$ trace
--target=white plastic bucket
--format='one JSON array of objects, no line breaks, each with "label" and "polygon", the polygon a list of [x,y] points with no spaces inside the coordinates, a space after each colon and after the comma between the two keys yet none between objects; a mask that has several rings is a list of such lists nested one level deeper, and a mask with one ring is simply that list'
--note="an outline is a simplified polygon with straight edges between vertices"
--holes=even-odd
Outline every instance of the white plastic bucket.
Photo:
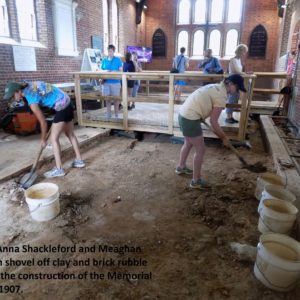
[{"label": "white plastic bucket", "polygon": [[59,189],[57,185],[52,183],[41,183],[34,185],[25,191],[26,202],[27,202],[31,216],[35,220],[41,222],[50,220],[54,218],[58,215],[60,211],[59,194]]},{"label": "white plastic bucket", "polygon": [[260,215],[258,226],[258,230],[262,233],[270,232],[286,234],[290,234],[293,226],[296,220],[298,209],[294,205],[289,202],[283,200],[275,199],[265,199],[261,201],[259,206],[258,211]]},{"label": "white plastic bucket", "polygon": [[261,281],[266,287],[277,291],[286,292],[292,290],[300,280],[300,243],[288,236],[276,233],[267,233],[260,236],[260,241],[257,246],[257,255],[254,269],[254,273],[257,279]]},{"label": "white plastic bucket", "polygon": [[273,185],[284,186],[285,184],[285,183],[282,177],[277,175],[273,173],[266,172],[257,178],[257,182],[255,192],[255,198],[256,196],[257,200],[260,200],[261,196],[262,193],[266,185]]},{"label": "white plastic bucket", "polygon": [[261,195],[260,201],[271,198],[283,200],[293,203],[296,201],[296,196],[288,190],[283,187],[284,186],[272,185],[266,185]]}]

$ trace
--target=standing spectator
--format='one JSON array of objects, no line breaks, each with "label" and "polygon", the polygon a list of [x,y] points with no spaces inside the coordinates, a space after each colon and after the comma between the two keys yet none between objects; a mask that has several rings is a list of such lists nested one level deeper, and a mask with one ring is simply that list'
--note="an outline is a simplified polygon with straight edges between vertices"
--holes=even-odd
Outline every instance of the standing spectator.
[{"label": "standing spectator", "polygon": [[[142,72],[142,68],[141,64],[138,60],[138,57],[137,52],[132,52],[132,59],[135,66],[135,72]],[[140,86],[140,80],[135,80],[134,86],[132,92],[132,97],[136,97]],[[132,102],[132,109],[135,108],[135,104],[136,103]]]},{"label": "standing spectator", "polygon": [[[135,66],[132,60],[132,55],[129,51],[128,53],[127,51],[125,59],[125,63],[123,65],[123,72],[135,72]],[[132,95],[132,91],[134,86],[134,80],[128,80],[127,83],[128,92],[128,96],[130,96]],[[128,110],[130,110],[134,107],[132,107],[132,103],[129,103]]]},{"label": "standing spectator", "polygon": [[212,49],[207,49],[204,54],[205,57],[203,61],[199,66],[199,68],[203,69],[203,73],[206,74],[223,74],[223,70],[218,59],[216,57],[212,56]]},{"label": "standing spectator", "polygon": [[[236,49],[235,51],[235,55],[234,57],[230,59],[229,66],[229,74],[243,74],[244,68],[242,64],[242,59],[244,59],[248,51],[248,47],[244,44],[239,44]],[[238,123],[239,121],[234,119],[233,116],[233,108],[226,108],[227,117],[224,122],[231,124]],[[240,94],[238,91],[237,93],[229,95],[228,102],[230,104],[234,104],[238,103],[239,98]]]},{"label": "standing spectator", "polygon": [[[115,46],[113,45],[109,45],[108,48],[108,57],[105,57],[102,62],[101,68],[102,70],[106,70],[109,72],[113,72],[122,71],[122,62],[120,58],[115,56],[114,57],[115,50]],[[120,80],[112,79],[106,79],[103,85],[102,86],[102,95],[105,96],[112,96],[119,97],[120,95],[120,91],[121,87]],[[116,119],[118,117],[119,107],[119,101],[115,100],[114,103],[114,109]],[[107,109],[107,117],[111,119],[111,101],[106,101]]]},{"label": "standing spectator", "polygon": [[[176,68],[179,72],[180,73],[184,73],[189,66],[189,58],[186,56],[184,54],[186,50],[184,47],[181,47],[180,50],[180,55],[178,55],[174,58],[173,63],[173,68]],[[175,100],[180,100],[182,90],[181,86],[184,85],[186,85],[186,82],[182,80],[178,80],[175,84]]]}]

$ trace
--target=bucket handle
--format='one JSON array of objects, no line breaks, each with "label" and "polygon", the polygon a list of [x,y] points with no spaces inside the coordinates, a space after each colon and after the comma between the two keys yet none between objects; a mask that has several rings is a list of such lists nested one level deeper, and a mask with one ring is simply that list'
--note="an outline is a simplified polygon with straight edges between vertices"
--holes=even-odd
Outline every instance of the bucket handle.
[{"label": "bucket handle", "polygon": [[51,205],[58,200],[56,199],[50,202],[45,205],[44,205],[41,203],[38,205],[32,210],[29,209],[30,213],[36,212],[40,207],[46,207]]},{"label": "bucket handle", "polygon": [[[270,232],[273,232],[271,228],[266,224],[264,219],[260,214],[260,218],[262,222],[267,228],[268,230],[269,228]],[[258,211],[260,212],[262,209],[262,208]]]}]

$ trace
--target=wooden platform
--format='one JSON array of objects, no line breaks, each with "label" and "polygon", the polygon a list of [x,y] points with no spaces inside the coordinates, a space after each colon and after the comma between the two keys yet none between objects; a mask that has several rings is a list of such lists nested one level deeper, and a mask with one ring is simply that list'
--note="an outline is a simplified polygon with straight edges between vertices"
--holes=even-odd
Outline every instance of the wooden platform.
[{"label": "wooden platform", "polygon": [[[168,104],[148,103],[136,103],[136,108],[128,112],[128,122],[129,126],[147,126],[156,127],[161,130],[168,130]],[[82,114],[84,122],[102,121],[107,123],[107,126],[115,126],[117,122],[121,125],[123,121],[123,113],[121,110],[117,119],[114,116],[113,105],[112,107],[112,118],[108,119],[105,114],[106,114],[106,108],[95,110],[83,110]],[[229,124],[225,122],[226,116],[224,109],[220,117],[219,122],[222,128],[228,133],[232,133],[237,134],[239,127],[239,123],[233,124]],[[174,105],[174,115],[173,119],[174,129],[176,131],[176,135],[181,135],[178,122],[178,114],[180,105]],[[208,131],[204,124],[202,126],[207,136],[212,136],[212,133],[208,133]],[[234,118],[239,120],[240,116],[240,112],[234,112]]]},{"label": "wooden platform", "polygon": [[[139,131],[161,133],[176,135],[180,133],[177,120],[179,105],[184,102],[184,97],[179,101],[175,101],[174,88],[177,80],[183,80],[189,83],[196,81],[197,83],[214,81],[219,82],[223,80],[225,75],[208,74],[199,74],[199,72],[191,72],[176,74],[158,71],[154,72],[128,73],[120,72],[74,72],[75,83],[76,105],[79,125],[87,126],[117,129],[128,131]],[[221,125],[230,137],[242,142],[245,140],[253,88],[255,83],[256,75],[243,74],[246,89],[247,93],[241,93],[240,104],[230,106],[239,110],[239,116],[235,117],[241,121],[236,124],[226,124],[224,120],[225,116],[221,118]],[[122,89],[120,97],[105,96],[101,95],[101,90],[88,93],[82,93],[81,88],[81,81],[87,79],[95,79],[102,80],[107,78],[120,80],[122,83]],[[116,118],[108,119],[105,115],[105,109],[100,109],[96,112],[85,111],[84,101],[96,100],[102,102],[110,100],[121,101],[124,106],[123,112]],[[146,81],[147,84],[162,84],[169,88],[165,93],[157,94],[157,91],[153,93],[149,92],[149,85],[145,95],[140,94],[135,98],[128,97],[127,80],[139,80]],[[127,111],[127,104],[131,101],[135,101],[137,108],[133,111]]]}]

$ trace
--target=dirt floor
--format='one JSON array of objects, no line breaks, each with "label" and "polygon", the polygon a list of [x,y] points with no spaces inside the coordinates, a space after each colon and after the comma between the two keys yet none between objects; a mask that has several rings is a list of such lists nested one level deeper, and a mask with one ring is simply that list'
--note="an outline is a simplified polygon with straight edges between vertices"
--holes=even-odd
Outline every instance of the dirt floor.
[{"label": "dirt floor", "polygon": [[[124,300],[139,299],[259,299],[269,300],[280,299],[300,299],[300,286],[288,294],[274,292],[266,288],[254,277],[253,270],[254,262],[249,259],[240,259],[228,244],[235,242],[256,246],[260,235],[257,229],[258,217],[257,209],[258,201],[253,197],[257,175],[242,168],[236,156],[216,142],[208,141],[202,176],[213,186],[209,191],[189,190],[188,185],[191,179],[187,176],[179,176],[174,173],[181,145],[170,143],[166,137],[148,135],[143,142],[134,142],[128,138],[108,137],[83,155],[88,167],[80,170],[69,168],[66,177],[49,180],[39,178],[39,182],[52,182],[59,185],[61,210],[60,215],[52,221],[39,223],[32,220],[21,193],[13,193],[15,185],[13,181],[0,185],[1,209],[0,246],[18,246],[27,245],[36,246],[47,245],[80,246],[109,245],[120,252],[92,253],[54,253],[50,254],[36,253],[0,253],[0,260],[14,259],[25,260],[35,259],[35,264],[44,258],[77,261],[86,259],[88,266],[11,266],[2,266],[0,271],[14,274],[66,272],[78,275],[85,271],[105,274],[105,280],[2,280],[2,285],[21,284],[21,292],[17,294],[0,294],[0,299],[120,299]],[[259,160],[272,169],[271,159],[264,153],[257,126],[253,124],[251,137],[253,146],[252,150],[240,149],[246,160],[253,164]],[[144,273],[145,277],[151,273],[151,279],[107,279],[107,272],[130,273]],[[92,266],[93,260],[122,261],[123,266]],[[135,247],[136,252],[121,254],[120,246]],[[144,260],[144,266],[128,266],[135,259],[141,263],[139,259]]]}]

